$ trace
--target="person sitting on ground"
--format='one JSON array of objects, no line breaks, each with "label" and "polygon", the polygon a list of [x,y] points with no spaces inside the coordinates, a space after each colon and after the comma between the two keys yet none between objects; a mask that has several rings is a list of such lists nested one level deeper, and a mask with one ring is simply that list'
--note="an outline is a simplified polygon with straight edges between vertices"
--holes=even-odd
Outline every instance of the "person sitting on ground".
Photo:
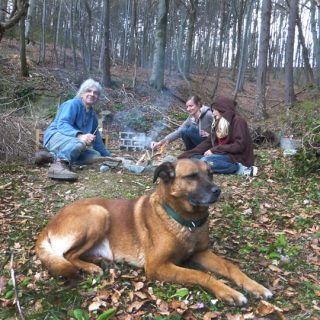
[{"label": "person sitting on ground", "polygon": [[97,158],[111,155],[105,147],[98,129],[98,120],[96,112],[93,110],[93,106],[97,101],[102,92],[102,88],[100,84],[92,79],[88,79],[83,82],[78,91],[76,97],[65,102],[59,107],[54,120],[44,132],[44,146],[48,151],[54,155],[54,161],[49,168],[48,173],[49,178],[65,180],[75,180],[78,178],[77,174],[71,171],[70,166],[74,164],[90,164]]},{"label": "person sitting on ground", "polygon": [[186,158],[198,158],[208,163],[213,173],[232,174],[255,176],[257,173],[257,167],[253,166],[254,162],[253,145],[247,123],[243,118],[236,114],[237,102],[225,96],[219,96],[214,101],[211,106],[212,111],[214,116],[214,120],[212,124],[211,135],[204,141],[196,147],[181,154],[177,159]]},{"label": "person sitting on ground", "polygon": [[209,136],[210,132],[211,125],[213,117],[211,110],[208,106],[203,106],[199,97],[195,95],[195,96],[190,97],[186,103],[187,111],[189,113],[189,117],[185,120],[179,128],[173,132],[169,134],[159,142],[152,141],[150,145],[152,149],[156,149],[165,143],[169,143],[181,137],[185,145],[186,150],[190,150],[199,144],[203,141]]}]

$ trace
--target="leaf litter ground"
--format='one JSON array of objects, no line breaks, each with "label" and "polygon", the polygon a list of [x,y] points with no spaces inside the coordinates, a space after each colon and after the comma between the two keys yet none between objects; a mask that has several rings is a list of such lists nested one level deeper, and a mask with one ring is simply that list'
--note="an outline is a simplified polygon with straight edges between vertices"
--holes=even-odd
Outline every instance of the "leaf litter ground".
[{"label": "leaf litter ground", "polygon": [[16,277],[19,301],[26,319],[157,319],[320,319],[319,247],[319,201],[320,197],[318,177],[297,178],[293,175],[290,158],[283,158],[279,149],[262,149],[257,151],[259,174],[255,178],[215,175],[214,180],[222,189],[221,200],[210,209],[210,245],[212,250],[236,263],[250,276],[272,290],[276,295],[269,301],[255,301],[248,293],[249,304],[242,308],[226,306],[199,287],[185,287],[181,285],[147,281],[143,271],[124,264],[104,263],[105,273],[102,277],[83,276],[79,281],[70,283],[51,277],[35,256],[34,245],[38,234],[53,214],[66,204],[83,197],[132,198],[151,192],[154,188],[151,175],[138,175],[119,170],[100,173],[98,167],[89,168],[79,171],[80,179],[74,183],[63,183],[47,179],[46,174],[47,168],[28,167],[9,165],[1,166],[0,187],[1,240],[0,245],[0,319],[17,319],[16,300],[10,274],[13,269]]}]

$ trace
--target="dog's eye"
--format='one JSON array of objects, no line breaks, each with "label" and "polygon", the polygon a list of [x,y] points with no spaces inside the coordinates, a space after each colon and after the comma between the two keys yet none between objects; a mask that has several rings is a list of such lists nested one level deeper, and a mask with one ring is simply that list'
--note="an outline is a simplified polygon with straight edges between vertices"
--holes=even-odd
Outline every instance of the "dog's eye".
[{"label": "dog's eye", "polygon": [[198,178],[198,174],[196,173],[191,174],[184,177],[189,180],[194,180]]}]

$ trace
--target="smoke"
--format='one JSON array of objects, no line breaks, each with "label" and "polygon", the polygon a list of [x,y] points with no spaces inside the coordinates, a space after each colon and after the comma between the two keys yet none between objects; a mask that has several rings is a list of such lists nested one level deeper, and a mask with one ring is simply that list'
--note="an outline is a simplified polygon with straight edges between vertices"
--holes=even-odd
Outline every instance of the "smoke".
[{"label": "smoke", "polygon": [[[168,133],[167,131],[168,125],[164,116],[168,111],[168,110],[176,101],[173,97],[164,92],[152,103],[148,105],[132,106],[128,106],[127,110],[122,110],[115,113],[113,117],[113,123],[117,124],[117,125],[120,130],[119,138],[123,140],[121,137],[121,133],[130,133],[131,138],[135,145],[144,149],[150,147],[151,142],[160,140],[162,136]],[[125,142],[120,144],[125,146]],[[126,149],[128,147],[122,147]]]}]

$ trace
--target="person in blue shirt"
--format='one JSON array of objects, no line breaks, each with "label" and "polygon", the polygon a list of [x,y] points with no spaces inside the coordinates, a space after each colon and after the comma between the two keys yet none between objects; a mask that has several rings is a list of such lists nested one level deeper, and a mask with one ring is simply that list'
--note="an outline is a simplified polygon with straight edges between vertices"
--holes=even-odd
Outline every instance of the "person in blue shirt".
[{"label": "person in blue shirt", "polygon": [[65,180],[75,180],[78,178],[77,174],[71,171],[70,166],[73,164],[85,164],[92,163],[98,157],[110,156],[110,152],[105,147],[98,129],[98,120],[96,112],[93,109],[93,105],[97,102],[102,91],[101,85],[92,79],[88,79],[83,82],[78,91],[76,97],[61,104],[53,121],[49,126],[44,133],[44,146],[48,151],[54,155],[54,161],[49,168],[48,173],[49,178]]}]

